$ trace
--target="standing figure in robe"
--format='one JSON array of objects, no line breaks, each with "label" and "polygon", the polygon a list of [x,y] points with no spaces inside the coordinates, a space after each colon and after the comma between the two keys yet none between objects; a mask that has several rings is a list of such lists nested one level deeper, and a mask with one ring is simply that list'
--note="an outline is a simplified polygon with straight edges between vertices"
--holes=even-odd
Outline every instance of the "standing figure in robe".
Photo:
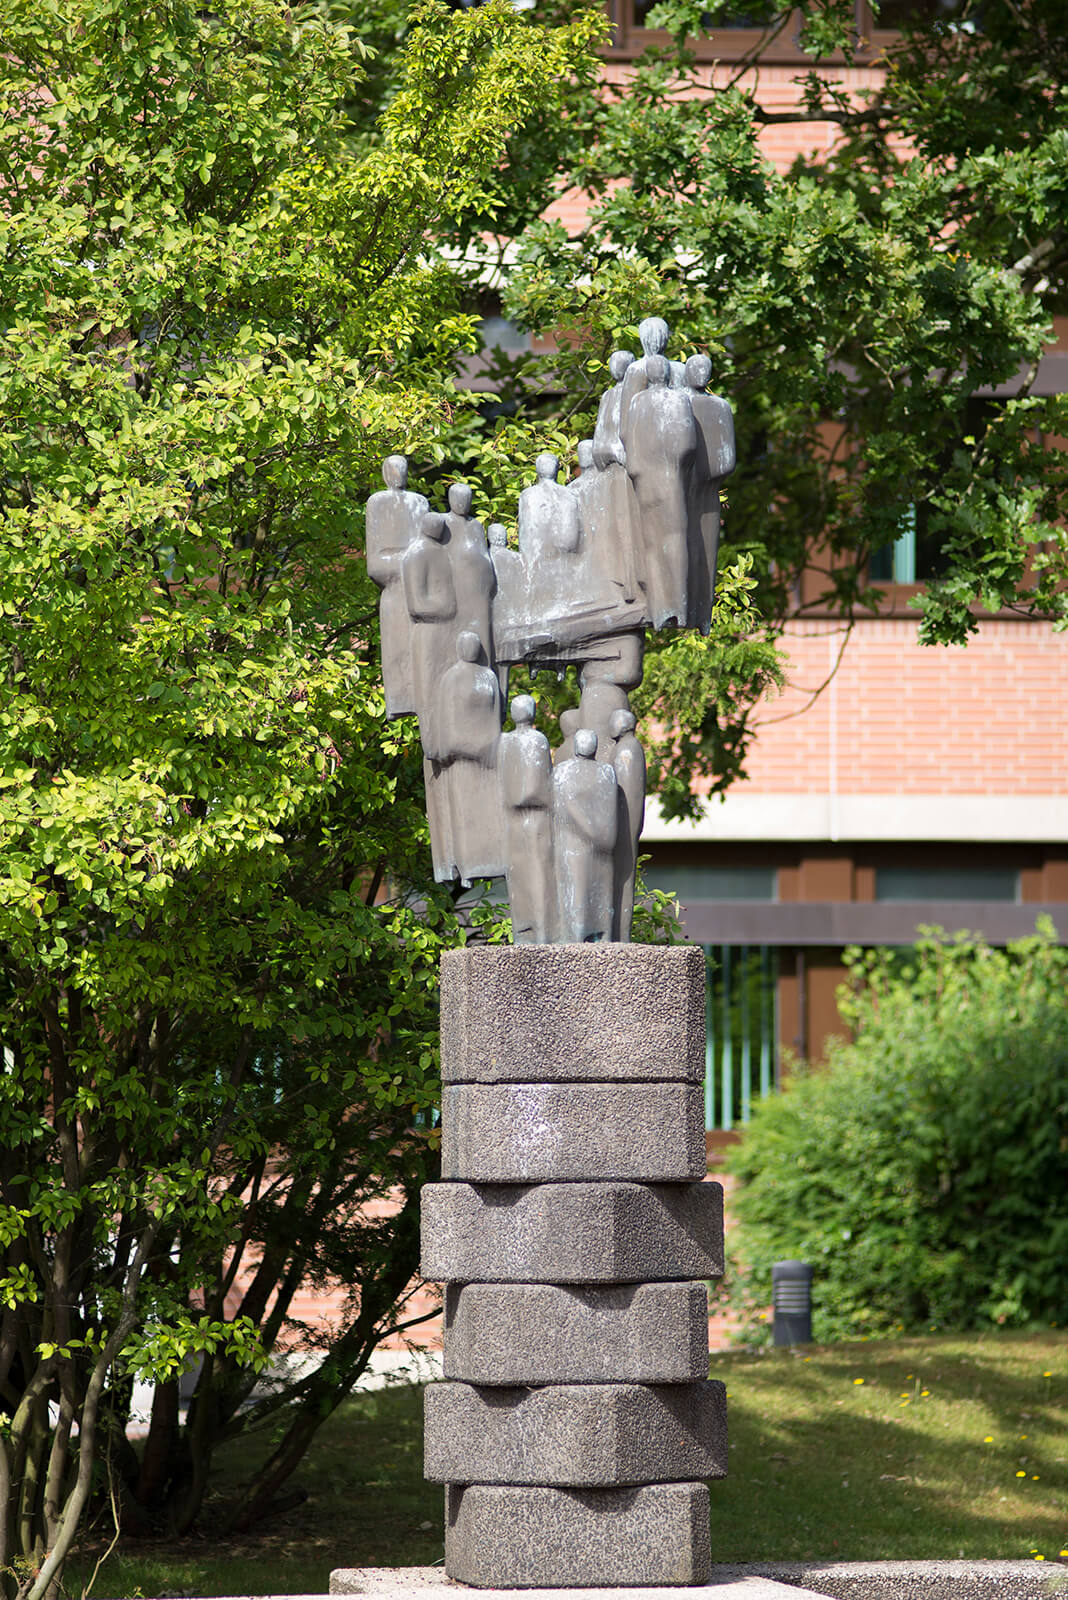
[{"label": "standing figure in robe", "polygon": [[467,628],[457,635],[454,662],[437,686],[438,709],[436,714],[443,750],[438,760],[446,796],[453,856],[461,881],[468,885],[474,877],[501,877],[506,871],[497,765],[498,746],[501,732],[501,699],[496,673],[479,661],[483,650],[477,633]]},{"label": "standing figure in robe", "polygon": [[689,547],[687,495],[696,447],[696,433],[690,391],[668,388],[669,366],[664,356],[652,355],[646,359],[647,386],[637,391],[623,414],[623,444],[640,511],[645,560],[646,590],[652,624],[657,629],[672,623],[683,627],[688,614]]},{"label": "standing figure in robe", "polygon": [[506,868],[513,943],[552,943],[556,930],[556,886],[554,872],[552,825],[552,758],[547,738],[534,726],[535,701],[524,694],[513,699],[510,708],[516,731],[500,735],[498,764],[504,819]]},{"label": "standing figure in robe", "polygon": [[381,655],[386,715],[389,720],[416,710],[411,658],[411,626],[401,583],[401,563],[404,553],[419,530],[421,519],[429,510],[426,497],[407,490],[408,462],[404,455],[390,455],[382,464],[382,477],[387,487],[368,498],[366,509],[366,558],[369,577],[382,589],[380,604]]},{"label": "standing figure in robe", "polygon": [[506,527],[499,523],[493,523],[488,526],[489,552],[495,575],[496,586],[492,606],[493,626],[497,631],[518,626],[527,619],[529,610],[526,602],[524,565],[519,553],[508,546]]},{"label": "standing figure in robe", "polygon": [[557,481],[559,462],[557,456],[547,452],[538,456],[535,463],[537,482],[520,493],[518,509],[519,544],[526,574],[531,618],[550,627],[552,620],[566,610],[575,588],[576,558],[580,543],[579,513],[575,497]]},{"label": "standing figure in robe", "polygon": [[558,724],[562,737],[561,742],[554,752],[554,763],[559,764],[574,757],[574,734],[581,725],[582,719],[581,711],[577,708],[569,708],[562,711],[558,718]]},{"label": "standing figure in robe", "polygon": [[472,492],[468,484],[454,483],[448,490],[449,511],[445,518],[448,547],[457,599],[457,622],[459,628],[473,631],[478,637],[482,651],[482,661],[491,667],[495,667],[495,654],[492,630],[492,603],[496,585],[496,579],[484,528],[478,520],[471,517]]},{"label": "standing figure in robe", "polygon": [[[629,366],[624,378],[621,400],[621,431],[625,431],[628,410],[633,397],[648,385],[648,363],[651,358],[665,358],[670,332],[668,325],[661,317],[649,317],[640,322],[638,331],[643,355]],[[681,388],[685,386],[684,364],[670,359],[668,382],[672,388]]]},{"label": "standing figure in robe", "polygon": [[635,359],[629,351],[617,351],[609,358],[609,371],[614,383],[602,396],[593,437],[593,464],[598,476],[596,482],[597,506],[590,516],[600,538],[602,527],[606,530],[610,555],[606,564],[613,582],[619,586],[624,602],[631,603],[641,595],[644,572],[639,510],[627,467],[620,429],[624,377]]},{"label": "standing figure in robe", "polygon": [[411,627],[411,651],[414,704],[419,720],[435,881],[447,881],[457,876],[457,864],[440,764],[445,748],[437,690],[442,678],[456,658],[456,597],[448,551],[444,546],[445,522],[439,513],[424,514],[418,532],[401,561],[402,589]]},{"label": "standing figure in robe", "polygon": [[619,822],[614,855],[613,911],[613,940],[630,943],[633,916],[638,845],[644,819],[646,784],[646,763],[643,749],[635,734],[636,720],[630,709],[616,712],[611,719],[610,728],[613,741],[613,764],[618,786]]},{"label": "standing figure in robe", "polygon": [[706,392],[713,365],[707,355],[699,354],[690,357],[685,364],[686,380],[690,390],[696,435],[696,449],[689,482],[687,512],[690,559],[688,624],[707,636],[709,630],[714,593],[721,520],[720,489],[723,481],[736,465],[733,415],[729,404],[720,397]]},{"label": "standing figure in robe", "polygon": [[594,731],[579,727],[574,736],[575,756],[553,768],[553,824],[557,878],[560,940],[567,943],[601,942],[611,940],[613,917],[613,853],[618,831],[617,777],[611,765],[595,760],[597,741]]}]

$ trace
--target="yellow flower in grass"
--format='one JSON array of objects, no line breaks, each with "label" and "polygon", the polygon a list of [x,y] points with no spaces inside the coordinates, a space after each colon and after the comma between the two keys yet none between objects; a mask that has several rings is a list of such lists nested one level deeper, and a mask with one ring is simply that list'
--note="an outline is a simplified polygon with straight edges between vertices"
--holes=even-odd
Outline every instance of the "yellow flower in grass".
[{"label": "yellow flower in grass", "polygon": [[1022,1471],[1016,1471],[1016,1478],[1026,1478],[1026,1472]]}]

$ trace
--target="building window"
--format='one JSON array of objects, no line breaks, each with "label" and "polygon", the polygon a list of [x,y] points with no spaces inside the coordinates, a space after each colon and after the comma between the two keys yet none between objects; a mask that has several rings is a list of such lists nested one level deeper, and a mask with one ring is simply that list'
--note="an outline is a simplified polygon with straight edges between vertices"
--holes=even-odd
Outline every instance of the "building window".
[{"label": "building window", "polygon": [[728,867],[704,865],[650,868],[643,873],[646,888],[676,894],[681,903],[716,900],[768,901],[776,899],[776,868],[760,866]]},{"label": "building window", "polygon": [[874,582],[891,582],[899,584],[918,584],[942,575],[946,569],[947,563],[940,539],[927,533],[927,508],[910,505],[900,518],[898,535],[895,541],[873,552],[869,564],[869,577]]},{"label": "building window", "polygon": [[778,949],[772,946],[706,945],[706,1055],[704,1091],[706,1128],[727,1130],[749,1121],[753,1102],[776,1088],[778,1072]]},{"label": "building window", "polygon": [[1016,903],[1019,899],[1019,872],[1012,868],[982,867],[878,867],[876,874],[875,898],[879,901],[918,902],[998,901]]}]

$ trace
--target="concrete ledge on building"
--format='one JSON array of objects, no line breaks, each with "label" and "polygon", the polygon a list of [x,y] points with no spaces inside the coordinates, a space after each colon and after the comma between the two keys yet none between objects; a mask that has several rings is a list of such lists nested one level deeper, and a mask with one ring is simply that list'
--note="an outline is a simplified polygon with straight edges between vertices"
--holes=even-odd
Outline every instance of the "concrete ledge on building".
[{"label": "concrete ledge on building", "polygon": [[1068,842],[1068,796],[1064,794],[804,794],[750,793],[748,784],[738,784],[725,798],[706,801],[699,820],[664,818],[657,797],[649,796],[641,842],[754,841],[788,840],[845,842],[910,841],[1045,843]]}]

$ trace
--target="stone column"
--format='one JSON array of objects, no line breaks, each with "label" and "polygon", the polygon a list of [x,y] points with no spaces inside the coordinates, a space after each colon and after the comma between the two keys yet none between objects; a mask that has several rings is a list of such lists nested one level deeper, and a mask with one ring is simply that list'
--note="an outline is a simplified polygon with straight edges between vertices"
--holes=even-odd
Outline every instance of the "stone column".
[{"label": "stone column", "polygon": [[425,1471],[446,1488],[446,1573],[477,1587],[650,1586],[706,1582],[710,1561],[708,1479],[726,1472],[726,1410],[723,1384],[708,1381],[707,1298],[702,1280],[722,1274],[722,1190],[703,1180],[704,956],[696,946],[589,945],[478,947],[446,954],[442,963],[442,1182],[423,1189],[423,1273],[446,1284],[444,1381],[426,1389]]}]

